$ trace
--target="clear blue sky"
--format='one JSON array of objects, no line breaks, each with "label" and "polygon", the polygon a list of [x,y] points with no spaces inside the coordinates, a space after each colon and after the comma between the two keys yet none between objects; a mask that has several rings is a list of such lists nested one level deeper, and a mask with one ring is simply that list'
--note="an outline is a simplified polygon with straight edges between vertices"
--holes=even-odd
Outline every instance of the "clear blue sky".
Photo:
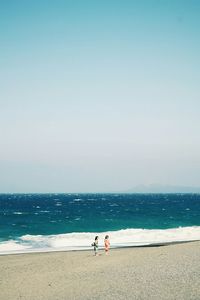
[{"label": "clear blue sky", "polygon": [[0,192],[98,192],[121,191],[131,188],[136,185],[156,183],[178,185],[197,186],[200,182],[200,91],[199,87],[200,71],[200,0],[173,0],[111,1],[41,0],[27,1],[23,0],[13,1],[0,0]]}]

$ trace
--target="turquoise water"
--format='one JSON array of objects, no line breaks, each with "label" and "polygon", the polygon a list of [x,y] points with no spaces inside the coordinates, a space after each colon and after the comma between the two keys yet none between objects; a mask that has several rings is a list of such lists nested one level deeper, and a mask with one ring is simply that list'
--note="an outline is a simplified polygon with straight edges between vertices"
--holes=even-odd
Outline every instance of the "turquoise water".
[{"label": "turquoise water", "polygon": [[94,236],[98,234],[100,238],[100,247],[105,235],[109,234],[111,242],[111,247],[132,246],[146,245],[181,241],[200,240],[200,194],[11,194],[0,194],[0,254],[42,251],[75,250],[81,250],[90,249]]},{"label": "turquoise water", "polygon": [[77,232],[101,232],[131,228],[162,229],[200,225],[200,194],[16,194],[8,195],[4,194],[0,196],[0,236],[1,240],[8,240],[28,234],[33,235],[46,235]]}]

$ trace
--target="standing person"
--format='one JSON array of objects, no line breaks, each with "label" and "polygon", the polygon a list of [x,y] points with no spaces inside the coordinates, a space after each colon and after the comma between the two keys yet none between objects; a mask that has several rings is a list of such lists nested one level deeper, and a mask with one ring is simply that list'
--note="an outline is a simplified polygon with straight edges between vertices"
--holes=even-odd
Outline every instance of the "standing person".
[{"label": "standing person", "polygon": [[110,246],[109,236],[107,235],[106,235],[104,240],[105,250],[106,255],[108,255],[108,253]]},{"label": "standing person", "polygon": [[95,240],[92,244],[92,245],[94,248],[95,257],[96,256],[98,256],[98,235],[97,237],[96,235]]}]

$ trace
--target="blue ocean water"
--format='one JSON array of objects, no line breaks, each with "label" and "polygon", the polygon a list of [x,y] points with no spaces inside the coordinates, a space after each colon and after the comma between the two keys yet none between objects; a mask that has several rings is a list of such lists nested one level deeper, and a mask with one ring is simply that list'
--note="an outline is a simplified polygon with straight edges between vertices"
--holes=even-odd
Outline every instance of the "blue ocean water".
[{"label": "blue ocean water", "polygon": [[5,242],[13,241],[18,244],[22,244],[22,240],[26,240],[26,246],[28,238],[33,241],[30,237],[59,235],[63,234],[86,233],[116,232],[129,229],[163,230],[173,228],[200,226],[200,194],[0,194],[0,241],[2,245]]}]

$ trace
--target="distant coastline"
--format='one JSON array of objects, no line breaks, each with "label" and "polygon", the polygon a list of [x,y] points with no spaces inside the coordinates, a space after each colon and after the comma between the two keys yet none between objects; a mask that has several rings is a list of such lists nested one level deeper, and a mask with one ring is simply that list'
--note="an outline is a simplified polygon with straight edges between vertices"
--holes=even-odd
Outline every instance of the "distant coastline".
[{"label": "distant coastline", "polygon": [[126,193],[156,193],[160,194],[160,193],[164,194],[175,193],[200,193],[200,187],[183,186],[167,185],[156,184],[144,185],[141,184],[134,187],[123,192]]}]

